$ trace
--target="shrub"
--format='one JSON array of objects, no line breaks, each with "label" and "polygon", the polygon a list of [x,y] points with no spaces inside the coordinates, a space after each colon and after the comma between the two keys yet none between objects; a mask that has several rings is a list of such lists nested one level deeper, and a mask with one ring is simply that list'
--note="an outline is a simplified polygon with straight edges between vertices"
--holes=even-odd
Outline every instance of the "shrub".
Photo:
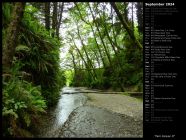
[{"label": "shrub", "polygon": [[17,62],[16,64],[12,70],[7,74],[3,74],[3,96],[2,105],[3,109],[2,110],[3,122],[4,136],[12,136],[10,135],[17,136],[32,136],[30,135],[32,134],[27,131],[30,127],[30,123],[35,124],[33,122],[37,115],[41,113],[44,113],[46,108],[46,102],[41,95],[41,87],[39,86],[33,86],[32,83],[28,82],[24,80],[22,75],[20,74],[23,72],[18,71],[19,64]]}]

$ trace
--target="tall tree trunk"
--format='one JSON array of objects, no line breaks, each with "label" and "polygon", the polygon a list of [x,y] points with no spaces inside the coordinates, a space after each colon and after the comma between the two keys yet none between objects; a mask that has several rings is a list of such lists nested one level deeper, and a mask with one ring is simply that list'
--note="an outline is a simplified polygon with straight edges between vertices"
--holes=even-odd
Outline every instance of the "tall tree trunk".
[{"label": "tall tree trunk", "polygon": [[111,15],[112,23],[112,32],[114,40],[114,42],[116,45],[119,52],[119,48],[117,44],[117,39],[116,38],[117,36],[115,32],[113,26],[114,28],[114,24],[113,21],[114,23],[113,19],[114,19],[113,13],[113,9],[111,5],[110,4],[111,8],[110,6],[111,11]]},{"label": "tall tree trunk", "polygon": [[124,17],[127,24],[129,22],[128,15],[128,3],[130,2],[124,2]]},{"label": "tall tree trunk", "polygon": [[94,76],[91,71],[89,65],[88,65],[80,51],[76,45],[72,36],[71,34],[71,41],[73,42],[74,46],[78,52],[85,65],[85,66],[88,71],[88,73],[92,76],[90,77],[94,77]]},{"label": "tall tree trunk", "polygon": [[84,50],[86,57],[88,61],[88,66],[90,64],[91,67],[93,71],[94,75],[94,77],[92,78],[96,79],[97,77],[94,67],[91,60],[90,59],[85,46],[82,39],[80,35],[80,33],[79,28],[77,23],[77,26],[78,36],[80,40],[82,45],[82,49]]},{"label": "tall tree trunk", "polygon": [[96,46],[100,55],[104,68],[106,65],[104,60],[103,55],[102,53],[99,45],[96,38],[96,35],[93,28],[91,24],[90,24],[92,32],[93,32],[94,37],[96,44]]},{"label": "tall tree trunk", "polygon": [[75,58],[72,51],[68,52],[71,54],[73,63],[74,71],[76,75],[77,67],[75,62]]},{"label": "tall tree trunk", "polygon": [[16,2],[11,16],[12,16],[12,18],[7,30],[7,35],[5,39],[5,42],[3,46],[3,56],[2,63],[4,67],[10,68],[12,63],[13,57],[15,53],[15,47],[16,49],[18,35],[20,23],[23,17],[25,6],[26,3],[24,2]]},{"label": "tall tree trunk", "polygon": [[136,10],[137,15],[138,25],[138,29],[140,33],[143,33],[143,3],[141,2],[137,2],[136,7],[137,12]]},{"label": "tall tree trunk", "polygon": [[52,36],[53,38],[56,34],[57,20],[57,2],[53,2],[53,11],[52,24],[53,34],[52,32]]},{"label": "tall tree trunk", "polygon": [[50,2],[46,2],[45,5],[45,27],[49,32],[50,28]]},{"label": "tall tree trunk", "polygon": [[104,61],[102,53],[96,38],[96,35],[94,31],[93,27],[91,23],[84,20],[81,13],[79,8],[76,2],[75,4],[76,6],[80,16],[81,20],[85,22],[86,24],[90,25],[92,32],[93,33],[96,44],[96,46],[100,55],[104,68],[106,66],[105,61]]},{"label": "tall tree trunk", "polygon": [[61,24],[63,12],[64,4],[64,3],[63,1],[61,5],[59,5],[59,10],[60,12],[58,21],[56,30],[56,34],[59,40],[59,32]]},{"label": "tall tree trunk", "polygon": [[136,46],[140,49],[144,49],[143,48],[141,44],[136,38],[133,32],[130,28],[125,20],[122,16],[117,7],[115,3],[111,2],[110,4],[111,4],[117,15],[123,26],[126,30],[130,37],[133,41]]},{"label": "tall tree trunk", "polygon": [[132,1],[132,30],[134,35],[134,21],[133,14],[134,16],[133,9],[134,11],[133,6],[134,6],[133,3]]},{"label": "tall tree trunk", "polygon": [[92,49],[92,50],[94,53],[96,60],[97,60],[98,68],[100,68],[100,64],[99,57],[97,53],[97,50]]},{"label": "tall tree trunk", "polygon": [[[106,35],[110,43],[116,57],[116,64],[121,68],[119,69],[123,69],[121,70],[124,71],[123,67],[121,63],[117,52],[116,51],[116,47],[115,49],[116,45],[112,40],[112,39],[109,34],[107,27],[107,24],[105,20],[106,18],[105,17],[105,13],[103,9],[103,15],[102,13],[103,17],[103,19],[100,13],[99,14],[100,20],[101,18],[104,22],[105,21],[103,25],[105,26],[103,27],[105,30]],[[124,91],[122,84],[123,83],[119,80],[117,81],[118,85],[120,85],[122,91]],[[113,64],[112,68],[113,70],[115,66]]]},{"label": "tall tree trunk", "polygon": [[[104,22],[103,27],[105,30],[106,35],[111,45],[112,49],[116,55],[116,48],[115,50],[116,43],[115,45],[111,38],[108,31],[107,27],[107,23],[105,22]],[[103,20],[102,21],[105,21],[105,13],[103,8],[103,19],[100,13],[99,11],[99,18]],[[97,7],[96,8],[98,11]]]},{"label": "tall tree trunk", "polygon": [[[96,27],[98,31],[99,36],[103,45],[105,51],[110,64],[111,65],[112,64],[111,60],[110,55],[107,49],[102,37],[98,26],[96,22],[95,23]],[[96,21],[95,17],[89,3],[88,2],[88,6],[94,21]]]},{"label": "tall tree trunk", "polygon": [[[103,29],[104,27],[105,31],[106,35],[111,45],[112,49],[113,50],[116,57],[117,64],[121,67],[122,67],[120,62],[119,59],[116,49],[116,45],[112,40],[112,39],[109,34],[109,32],[107,28],[107,24],[105,21]],[[99,12],[99,16],[101,20],[101,17],[104,22],[105,20],[105,13],[103,9],[103,19],[100,14]]]}]

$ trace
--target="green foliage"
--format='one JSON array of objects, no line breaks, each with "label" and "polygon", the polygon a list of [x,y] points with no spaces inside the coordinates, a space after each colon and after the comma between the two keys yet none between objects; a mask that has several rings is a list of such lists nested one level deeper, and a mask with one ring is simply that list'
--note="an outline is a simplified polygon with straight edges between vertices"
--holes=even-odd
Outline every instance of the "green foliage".
[{"label": "green foliage", "polygon": [[103,77],[104,69],[100,68],[97,68],[96,70],[96,74],[98,78],[95,80],[94,80],[90,83],[90,87],[93,88],[101,88],[99,89],[104,88],[104,81]]},{"label": "green foliage", "polygon": [[18,45],[16,48],[16,52],[18,53],[23,52],[23,53],[28,52],[26,53],[30,52],[30,48],[28,46],[22,45]]},{"label": "green foliage", "polygon": [[91,78],[93,78],[89,75],[91,74],[86,70],[76,70],[76,72],[74,74],[73,81],[72,79],[72,84],[70,85],[75,86],[88,86],[89,87],[92,80]]},{"label": "green foliage", "polygon": [[[45,113],[46,106],[46,102],[41,95],[41,88],[38,86],[33,86],[32,83],[28,82],[24,80],[19,69],[21,68],[19,62],[15,62],[13,67],[10,72],[11,73],[5,74],[3,76],[3,94],[2,107],[3,107],[2,111],[2,115],[5,120],[6,117],[7,123],[9,123],[8,124],[4,124],[4,129],[11,130],[10,134],[17,136],[22,135],[18,133],[17,132],[17,128],[20,128],[19,124],[22,124],[22,129],[23,128],[27,129],[30,125],[33,120],[33,116],[36,114],[41,113]],[[12,122],[12,120],[15,120],[15,124],[13,125],[9,122]],[[23,124],[26,124],[25,127]]]},{"label": "green foliage", "polygon": [[[70,25],[74,26],[74,21],[79,23],[82,25],[78,28],[81,35],[81,37],[85,45],[85,48],[88,53],[90,59],[85,59],[87,66],[83,63],[81,64],[84,69],[81,69],[81,66],[75,66],[79,68],[75,71],[74,76],[72,83],[73,86],[86,86],[94,88],[112,88],[115,90],[127,90],[129,86],[138,91],[142,91],[143,87],[143,52],[135,46],[134,41],[130,37],[128,33],[117,16],[114,15],[114,11],[111,13],[107,12],[107,6],[111,6],[106,3],[76,3],[76,5],[69,10],[71,17],[68,18],[68,26]],[[128,8],[128,3],[116,3],[119,10],[126,20],[129,28],[132,28],[132,22],[127,16]],[[134,25],[134,35],[141,44],[143,41],[143,36],[139,33],[136,22]],[[73,40],[76,42],[78,37],[77,34],[73,34],[73,36],[69,43]],[[78,55],[75,54],[76,50],[71,50],[74,54],[75,61],[79,60]],[[82,55],[86,58],[85,52],[80,45],[80,51]],[[91,72],[96,71],[97,76],[93,77]],[[67,32],[71,32],[74,30],[70,27]],[[90,60],[92,62],[93,66],[90,65]],[[67,41],[69,35],[67,33]],[[109,61],[109,57],[111,58],[111,62]],[[93,18],[92,14],[93,14],[95,18]],[[91,13],[90,8],[93,12]],[[102,37],[103,43],[101,40]],[[79,13],[79,9],[81,9]],[[98,27],[97,29],[96,24]],[[108,51],[108,53],[105,52]],[[91,19],[90,15],[91,14]]]},{"label": "green foliage", "polygon": [[103,88],[103,80],[101,79],[97,79],[93,81],[92,81],[90,85],[91,88]]},{"label": "green foliage", "polygon": [[68,70],[65,71],[65,72],[66,86],[70,86],[72,83],[73,78],[74,74],[74,71]]},{"label": "green foliage", "polygon": [[[108,76],[110,81],[110,86],[116,87],[120,87],[119,86],[125,88],[133,86],[135,87],[135,86],[139,87],[135,90],[140,91],[142,91],[143,87],[143,56],[142,51],[136,48],[135,47],[130,41],[125,40],[126,49],[123,50],[118,53],[118,55],[114,57],[112,61],[115,66],[115,68],[114,69],[108,68],[107,69],[104,73],[108,80]],[[120,66],[118,63],[118,58],[119,60]],[[107,80],[106,82],[108,82]],[[116,86],[117,84],[118,86]]]},{"label": "green foliage", "polygon": [[[46,108],[56,104],[59,94],[61,87],[65,84],[65,80],[64,73],[59,67],[59,55],[60,41],[56,38],[51,37],[50,32],[45,29],[44,25],[41,24],[37,17],[39,10],[31,5],[27,4],[25,9],[24,16],[21,23],[19,27],[20,31],[18,35],[18,44],[15,50],[15,55],[13,59],[12,66],[10,69],[3,69],[3,95],[2,104],[3,126],[3,136],[26,137],[32,137],[31,130],[37,126],[40,116],[41,115],[46,113]],[[2,31],[3,35],[3,39],[6,38],[6,30],[11,19],[11,15],[13,3],[3,3],[3,27]]]},{"label": "green foliage", "polygon": [[61,69],[60,68],[58,73],[57,74],[59,75],[56,76],[58,85],[59,85],[59,89],[61,89],[62,86],[66,85],[66,82],[65,71]]},{"label": "green foliage", "polygon": [[4,2],[3,4],[2,2],[2,16],[3,14],[2,18],[3,16],[2,21],[3,25],[2,23],[3,26],[8,26],[6,25],[10,22],[11,18],[11,13],[13,9],[13,7],[11,3]]},{"label": "green foliage", "polygon": [[54,38],[50,36],[50,32],[46,30],[44,26],[40,24],[36,17],[33,15],[38,12],[37,8],[34,7],[30,5],[27,5],[25,11],[23,21],[22,20],[23,28],[21,28],[21,32],[22,31],[19,36],[19,46],[17,46],[16,52],[16,56],[20,59],[23,64],[25,64],[23,68],[22,69],[26,72],[31,74],[32,76],[32,81],[36,85],[41,85],[41,91],[47,102],[47,105],[50,106],[55,105],[59,96],[59,92],[61,88],[65,83],[65,78],[64,80],[63,72],[60,72],[59,65],[59,55],[60,41],[56,38]]}]

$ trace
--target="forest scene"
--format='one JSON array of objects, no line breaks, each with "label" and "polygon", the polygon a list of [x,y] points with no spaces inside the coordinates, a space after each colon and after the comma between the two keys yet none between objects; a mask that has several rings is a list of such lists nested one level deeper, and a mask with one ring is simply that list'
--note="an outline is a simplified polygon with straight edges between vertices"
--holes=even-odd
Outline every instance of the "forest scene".
[{"label": "forest scene", "polygon": [[139,2],[3,2],[2,5],[2,132],[3,137],[105,137],[143,137],[143,3]]}]

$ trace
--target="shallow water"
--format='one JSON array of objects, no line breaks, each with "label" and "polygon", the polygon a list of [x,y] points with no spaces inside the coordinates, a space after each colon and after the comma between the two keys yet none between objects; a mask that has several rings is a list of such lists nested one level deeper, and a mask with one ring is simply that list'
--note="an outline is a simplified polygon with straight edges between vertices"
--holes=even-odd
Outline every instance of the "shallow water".
[{"label": "shallow water", "polygon": [[63,92],[67,93],[67,92],[71,93],[76,91],[75,88],[70,87],[66,87],[64,88],[63,88],[60,100],[59,100],[56,110],[54,111],[56,118],[54,123],[55,127],[57,127],[63,125],[64,123],[68,118],[68,117],[72,111],[78,107],[82,106],[86,101],[86,97],[81,93],[75,94],[63,94]]},{"label": "shallow water", "polygon": [[[62,90],[60,98],[56,107],[54,111],[51,112],[52,119],[50,119],[50,122],[45,122],[49,125],[47,127],[47,124],[44,128],[40,128],[42,129],[40,135],[39,133],[39,137],[50,137],[55,135],[55,131],[56,131],[63,126],[63,125],[67,120],[72,111],[81,106],[83,106],[85,103],[87,99],[82,93],[70,94],[77,91],[77,89],[72,87],[64,87]],[[66,94],[63,94],[64,93]]]},{"label": "shallow water", "polygon": [[[75,137],[113,137],[143,137],[143,123],[142,119],[136,119],[130,115],[117,113],[103,108],[89,105],[86,103],[90,102],[85,95],[81,92],[87,89],[82,88],[66,87],[62,89],[60,98],[56,107],[50,111],[47,117],[46,115],[47,120],[45,121],[43,126],[39,129],[41,132],[38,137],[54,138]],[[111,104],[118,101],[113,99],[112,101],[108,100],[106,93],[103,102],[107,102]],[[125,101],[129,98],[119,101],[121,102]],[[118,107],[121,107],[121,104],[118,104]],[[133,105],[130,107],[134,107]],[[131,109],[127,107],[129,110]]]}]

